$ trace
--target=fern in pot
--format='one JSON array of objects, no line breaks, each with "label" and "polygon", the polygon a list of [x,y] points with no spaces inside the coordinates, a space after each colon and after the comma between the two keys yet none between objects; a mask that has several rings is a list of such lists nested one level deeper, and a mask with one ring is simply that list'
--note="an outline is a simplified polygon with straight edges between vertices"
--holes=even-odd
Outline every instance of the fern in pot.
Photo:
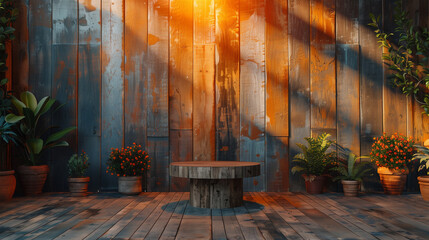
[{"label": "fern in pot", "polygon": [[296,145],[301,149],[301,153],[295,155],[293,161],[294,165],[291,170],[293,174],[301,172],[305,182],[307,192],[311,194],[319,194],[323,192],[323,187],[325,183],[326,179],[326,173],[334,167],[336,166],[336,152],[333,150],[329,150],[334,141],[329,140],[330,134],[324,133],[316,137],[306,137],[307,145],[301,144]]},{"label": "fern in pot", "polygon": [[424,175],[418,177],[419,184],[422,197],[424,200],[429,201],[429,149],[427,145],[425,143],[425,146],[421,146],[417,145],[413,146],[415,147],[417,151],[413,156],[413,160],[418,160],[420,161],[420,165],[418,171],[423,173]]}]

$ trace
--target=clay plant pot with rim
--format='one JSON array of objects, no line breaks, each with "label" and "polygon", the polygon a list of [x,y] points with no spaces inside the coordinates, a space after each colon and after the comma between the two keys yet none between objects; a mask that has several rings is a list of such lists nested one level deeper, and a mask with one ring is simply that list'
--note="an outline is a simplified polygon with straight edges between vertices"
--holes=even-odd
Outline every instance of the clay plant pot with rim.
[{"label": "clay plant pot with rim", "polygon": [[11,170],[12,171],[0,171],[0,201],[7,201],[11,199],[12,198],[15,191],[16,185],[16,179],[14,175],[15,171]]},{"label": "clay plant pot with rim", "polygon": [[118,177],[118,192],[127,195],[136,195],[141,193],[142,191],[142,176],[121,176],[123,177]]},{"label": "clay plant pot with rim", "polygon": [[323,189],[325,184],[326,178],[325,176],[321,176],[309,175],[304,174],[302,175],[305,181],[305,184],[307,193],[312,194],[319,194],[323,193]]},{"label": "clay plant pot with rim", "polygon": [[356,197],[358,194],[359,189],[360,185],[360,182],[355,180],[341,180],[343,187],[344,196],[351,197]]},{"label": "clay plant pot with rim", "polygon": [[25,195],[30,196],[34,195],[39,194],[41,193],[47,177],[49,170],[49,165],[31,166],[22,165],[18,167],[17,171],[19,175],[21,183],[22,183]]},{"label": "clay plant pot with rim", "polygon": [[429,176],[422,176],[418,177],[418,178],[420,189],[420,191],[422,196],[425,201],[429,201]]},{"label": "clay plant pot with rim", "polygon": [[409,171],[408,170],[404,173],[401,173],[401,171],[392,170],[385,167],[378,167],[377,170],[378,175],[379,173],[381,183],[383,187],[384,191],[385,194],[392,195],[401,195],[404,189],[407,177],[407,175]]},{"label": "clay plant pot with rim", "polygon": [[69,189],[71,196],[77,197],[81,197],[86,196],[88,195],[87,190],[88,192],[88,186],[90,179],[90,177],[78,177],[74,178],[70,177],[68,178],[69,188]]}]

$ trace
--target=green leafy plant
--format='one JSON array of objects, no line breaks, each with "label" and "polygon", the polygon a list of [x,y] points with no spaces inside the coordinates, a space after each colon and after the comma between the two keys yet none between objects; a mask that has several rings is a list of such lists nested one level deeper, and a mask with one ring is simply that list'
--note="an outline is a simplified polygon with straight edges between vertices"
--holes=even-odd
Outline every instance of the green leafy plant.
[{"label": "green leafy plant", "polygon": [[404,94],[413,96],[416,101],[423,107],[425,114],[429,115],[429,68],[428,64],[429,50],[429,32],[427,28],[420,28],[414,25],[412,20],[408,17],[408,13],[402,8],[402,1],[396,1],[396,5],[394,11],[394,22],[396,26],[393,33],[385,33],[380,26],[380,16],[376,17],[372,14],[369,15],[372,21],[369,25],[375,28],[375,33],[380,46],[387,49],[387,53],[383,54],[384,63],[388,66],[392,73],[389,77],[392,81],[393,85],[401,89]]},{"label": "green leafy plant", "polygon": [[90,164],[89,163],[89,159],[86,153],[84,152],[79,155],[77,154],[73,154],[70,158],[68,162],[68,171],[69,177],[74,178],[83,177],[85,176]]},{"label": "green leafy plant", "polygon": [[379,167],[384,167],[388,168],[392,170],[399,170],[402,172],[407,172],[409,163],[412,159],[414,152],[414,139],[406,137],[397,133],[389,136],[384,133],[383,136],[377,137],[379,138],[374,138],[374,142],[371,149],[370,156],[371,160]]},{"label": "green leafy plant", "polygon": [[125,148],[120,149],[116,148],[115,150],[113,147],[111,153],[107,162],[107,169],[106,173],[110,172],[111,175],[122,176],[140,176],[144,174],[146,170],[150,170],[150,159],[148,153],[142,149],[142,146],[137,144],[133,143],[133,145]]},{"label": "green leafy plant", "polygon": [[413,156],[413,160],[418,160],[420,161],[420,165],[418,169],[419,173],[420,171],[424,171],[425,175],[429,175],[429,148],[423,146],[417,145],[413,146],[415,147],[417,151]]},{"label": "green leafy plant", "polygon": [[338,172],[339,176],[337,176],[333,179],[334,181],[341,180],[347,180],[362,181],[362,178],[370,175],[370,173],[373,169],[369,167],[370,163],[370,162],[361,161],[357,161],[360,159],[367,158],[369,157],[361,156],[363,157],[358,157],[354,154],[350,152],[346,160],[341,158],[339,160],[338,166],[333,168],[334,171]]},{"label": "green leafy plant", "polygon": [[[0,0],[0,72],[3,73],[7,71],[6,60],[8,56],[6,52],[6,43],[11,40],[15,39],[14,33],[15,31],[11,24],[15,21],[18,15],[18,9],[14,5],[15,0]],[[4,79],[4,73],[1,82],[8,81]]]},{"label": "green leafy plant", "polygon": [[20,100],[12,96],[12,102],[15,112],[13,113],[9,113],[6,117],[6,121],[9,123],[19,123],[19,130],[18,139],[19,145],[23,146],[27,164],[34,165],[40,164],[40,155],[46,150],[54,147],[69,146],[67,142],[62,140],[63,137],[75,129],[75,127],[69,127],[44,137],[45,134],[51,127],[47,129],[43,129],[39,123],[41,117],[50,110],[55,102],[56,101],[48,96],[43,98],[38,102],[35,96],[30,92],[27,91],[20,94]]},{"label": "green leafy plant", "polygon": [[332,141],[328,139],[330,135],[326,133],[324,133],[315,138],[311,137],[304,138],[308,142],[308,146],[301,144],[296,145],[301,149],[302,153],[295,155],[293,161],[295,165],[291,170],[294,174],[297,172],[303,172],[304,174],[311,175],[320,176],[336,165],[336,152],[332,151],[328,152],[328,150],[333,143]]}]

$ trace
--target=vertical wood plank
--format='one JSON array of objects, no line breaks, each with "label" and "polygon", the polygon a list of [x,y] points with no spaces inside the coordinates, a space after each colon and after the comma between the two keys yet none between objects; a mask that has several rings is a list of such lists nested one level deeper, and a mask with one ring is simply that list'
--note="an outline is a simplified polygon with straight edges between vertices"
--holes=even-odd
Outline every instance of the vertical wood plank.
[{"label": "vertical wood plank", "polygon": [[[192,161],[192,142],[188,140],[191,139],[192,131],[184,130],[170,130],[170,156],[171,162],[184,161]],[[170,191],[189,191],[189,180],[185,178],[170,177]]]},{"label": "vertical wood plank", "polygon": [[336,136],[336,90],[335,57],[335,0],[311,0],[310,13],[311,28],[310,29],[310,74],[311,96],[311,132],[312,136],[316,136],[321,133],[326,132],[332,135],[331,139],[335,140]]},{"label": "vertical wood plank", "polygon": [[343,147],[350,149],[354,154],[360,154],[359,113],[359,45],[355,44],[337,44],[337,92],[337,112],[338,116],[337,135],[337,143]]},{"label": "vertical wood plank", "polygon": [[[383,132],[386,132],[388,134],[398,133],[405,134],[407,133],[407,97],[403,94],[401,90],[393,85],[391,79],[388,79],[392,72],[387,65],[383,64],[384,75],[383,94],[383,128]],[[384,21],[383,26],[385,32],[393,32],[396,27],[393,20],[394,16],[395,1],[386,1],[383,6],[384,8],[384,15],[383,17]],[[388,52],[387,49],[383,49],[384,54]]]},{"label": "vertical wood plank", "polygon": [[157,192],[164,192],[169,191],[169,173],[168,169],[169,163],[169,145],[167,137],[149,137],[148,140],[148,152],[150,157],[152,158],[151,163],[151,170],[149,171],[148,182],[148,191]]},{"label": "vertical wood plank", "polygon": [[288,55],[288,25],[287,0],[266,0],[266,35],[265,39],[266,51],[266,75],[267,81],[266,114],[267,119],[266,127],[267,134],[274,136],[289,136],[289,113],[288,82],[288,70],[289,66]]},{"label": "vertical wood plank", "polygon": [[[15,29],[15,34],[14,32],[16,38],[13,42],[12,53],[12,66],[10,66],[12,70],[13,80],[12,87],[13,91],[17,93],[28,89],[29,63],[29,28],[28,24],[29,8],[29,0],[18,0],[15,5],[18,9],[19,13],[17,19],[13,25]],[[12,81],[12,79],[8,80]]]},{"label": "vertical wood plank", "polygon": [[29,1],[28,23],[32,23],[28,25],[29,59],[29,72],[28,77],[29,90],[33,92],[36,96],[39,99],[45,96],[51,95],[51,85],[52,75],[51,77],[52,61],[51,59],[52,55],[51,51],[52,39],[52,0],[42,0],[40,1]]},{"label": "vertical wood plank", "polygon": [[193,96],[194,108],[193,139],[193,160],[198,161],[215,161],[215,114],[214,101],[215,87],[214,56],[215,50],[213,44],[194,45],[194,92]]},{"label": "vertical wood plank", "polygon": [[359,104],[359,79],[359,34],[359,2],[352,0],[336,0],[336,59],[337,91],[337,142],[342,146],[348,148],[355,154],[360,154],[360,140],[359,123],[360,119]]},{"label": "vertical wood plank", "polygon": [[[169,27],[170,25],[169,38],[170,55],[169,62],[169,108],[170,144],[170,162],[181,161],[192,161],[192,150],[193,102],[193,42],[193,0],[170,0],[170,18]],[[187,181],[183,180],[171,179],[171,191],[184,191],[187,187]],[[173,139],[173,131],[175,136]]]},{"label": "vertical wood plank", "polygon": [[147,1],[135,0],[127,0],[125,3],[125,15],[124,44],[125,61],[124,102],[125,145],[130,145],[134,142],[141,145],[146,148],[147,104],[147,67],[146,62],[148,38],[147,28],[148,24],[147,5]]},{"label": "vertical wood plank", "polygon": [[123,105],[124,83],[124,46],[123,42],[124,24],[124,8],[122,0],[107,0],[102,2],[102,64],[101,68],[102,74],[102,103],[102,124],[101,159],[101,189],[105,190],[117,188],[117,177],[105,174],[106,162],[112,148],[119,148],[123,146],[124,126],[123,118],[124,110]]},{"label": "vertical wood plank", "polygon": [[233,161],[238,161],[239,159],[240,113],[239,98],[240,94],[239,75],[240,47],[240,43],[239,36],[240,32],[239,25],[239,0],[215,0],[216,21],[216,50],[215,54],[216,70],[216,146],[216,160]]},{"label": "vertical wood plank", "polygon": [[78,75],[78,152],[85,151],[89,158],[90,165],[88,170],[88,174],[91,178],[89,185],[89,191],[96,191],[100,189],[100,173],[106,170],[101,168],[101,111],[101,50],[101,0],[95,0],[88,1],[84,0],[79,0],[79,30]]},{"label": "vertical wood plank", "polygon": [[266,52],[266,79],[267,83],[266,98],[266,149],[267,153],[266,164],[267,191],[287,191],[289,179],[288,154],[288,139],[284,137],[289,135],[289,100],[288,71],[289,67],[288,54],[288,7],[287,0],[267,0],[265,13],[266,17],[266,34],[265,38]]},{"label": "vertical wood plank", "polygon": [[168,57],[169,51],[168,34],[169,0],[148,0],[148,75],[148,105],[147,128],[147,132],[148,136],[159,137],[164,137],[168,136],[168,120],[169,122],[168,113],[169,109],[168,98]]},{"label": "vertical wood plank", "polygon": [[[290,106],[290,129],[289,152],[289,162],[291,162],[294,156],[300,151],[296,144],[305,142],[304,137],[310,137],[310,96],[309,92],[310,86],[309,46],[310,32],[309,25],[310,19],[309,0],[290,0],[288,7],[288,23],[289,45],[289,72]],[[303,178],[299,174],[291,175],[290,176],[290,191],[305,191]],[[300,28],[300,32],[295,30]]]},{"label": "vertical wood plank", "polygon": [[240,143],[240,161],[260,162],[261,166],[261,175],[251,179],[244,179],[243,187],[245,191],[262,191],[266,189],[265,172],[265,73],[265,1],[254,1],[242,0],[240,3],[240,128],[241,132]]},{"label": "vertical wood plank", "polygon": [[368,23],[370,22],[369,13],[372,13],[377,16],[381,15],[382,7],[382,0],[359,0],[359,22],[360,26],[366,26],[359,28],[360,56],[360,61],[361,91],[360,95],[361,101],[360,109],[361,113],[361,155],[368,155],[370,151],[373,141],[373,137],[379,137],[382,133],[382,100],[380,96],[382,96],[383,76],[381,58],[382,51],[376,43],[377,41],[373,29],[367,27]]},{"label": "vertical wood plank", "polygon": [[[52,97],[57,100],[57,104],[64,104],[60,109],[53,114],[52,120],[52,124],[62,129],[68,127],[77,125],[77,70],[78,20],[77,1],[54,0],[52,4],[53,39],[52,52],[52,61],[53,73],[52,81]],[[55,180],[50,182],[52,191],[65,191],[67,188],[67,162],[72,153],[77,151],[77,131],[73,131],[65,137],[71,147],[65,148],[57,148],[52,151],[52,162],[50,165],[50,178]]]},{"label": "vertical wood plank", "polygon": [[216,147],[215,124],[215,34],[215,19],[214,0],[194,0],[194,45],[193,68],[193,146],[193,160],[198,161],[213,161],[216,159],[215,152]]}]

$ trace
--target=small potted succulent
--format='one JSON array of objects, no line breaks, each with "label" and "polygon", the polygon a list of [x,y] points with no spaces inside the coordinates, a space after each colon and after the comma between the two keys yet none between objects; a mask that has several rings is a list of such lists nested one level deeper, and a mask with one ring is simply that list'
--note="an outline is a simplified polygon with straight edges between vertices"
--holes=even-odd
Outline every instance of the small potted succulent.
[{"label": "small potted succulent", "polygon": [[418,160],[420,161],[420,165],[418,170],[419,172],[423,172],[424,174],[423,176],[419,176],[418,178],[420,189],[421,194],[424,200],[429,201],[429,149],[427,145],[425,143],[425,146],[414,145],[417,151],[413,156],[413,160]]},{"label": "small potted succulent", "polygon": [[345,196],[356,197],[360,188],[360,184],[363,177],[369,175],[372,169],[367,166],[371,163],[357,160],[365,158],[367,157],[358,157],[354,154],[350,152],[347,157],[347,160],[339,158],[339,165],[332,170],[339,172],[338,173],[339,175],[333,179],[335,181],[340,179],[343,186],[343,191]]},{"label": "small potted succulent", "polygon": [[374,139],[370,155],[371,160],[377,167],[377,173],[379,174],[381,183],[383,187],[385,194],[400,195],[404,188],[409,170],[408,166],[412,160],[414,152],[414,139],[406,137],[397,133],[389,136],[384,133],[383,136]]},{"label": "small potted succulent", "polygon": [[89,167],[88,157],[84,151],[79,155],[74,153],[70,158],[68,162],[68,172],[69,178],[68,176],[69,189],[72,196],[87,196],[88,185],[90,178],[86,176],[85,177],[87,170]]},{"label": "small potted succulent", "polygon": [[301,149],[302,153],[296,154],[293,160],[295,166],[291,168],[292,173],[302,172],[302,175],[305,181],[306,189],[308,193],[313,194],[319,194],[323,192],[323,187],[325,183],[326,179],[326,175],[327,171],[333,168],[336,164],[336,151],[328,151],[333,142],[327,138],[331,135],[324,133],[315,138],[311,137],[304,138],[308,142],[308,146],[301,144],[296,145]]},{"label": "small potted succulent", "polygon": [[109,171],[112,175],[116,175],[118,178],[118,191],[123,194],[132,195],[138,194],[142,192],[142,177],[145,176],[146,178],[146,173],[150,168],[150,159],[146,151],[143,150],[141,145],[136,145],[138,144],[134,143],[132,145],[125,148],[119,149],[118,148],[114,149],[112,148],[109,158],[107,162],[107,174]]}]

